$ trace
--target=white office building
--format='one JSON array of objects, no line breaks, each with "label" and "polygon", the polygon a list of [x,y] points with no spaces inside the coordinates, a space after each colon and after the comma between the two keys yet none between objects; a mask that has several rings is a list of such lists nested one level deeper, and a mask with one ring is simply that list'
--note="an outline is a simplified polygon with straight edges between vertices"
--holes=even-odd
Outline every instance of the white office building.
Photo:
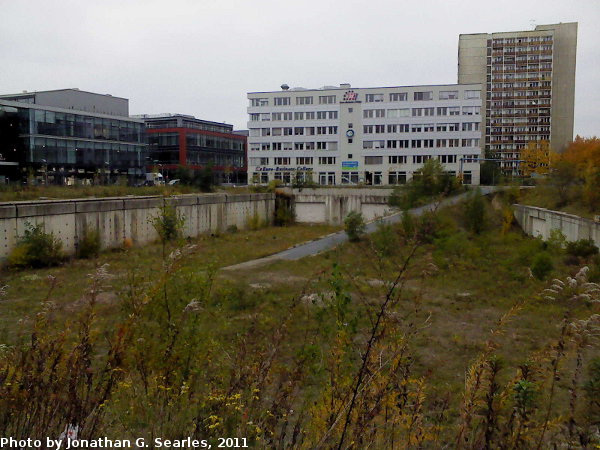
[{"label": "white office building", "polygon": [[286,184],[311,178],[320,185],[360,184],[375,185],[404,184],[429,158],[438,158],[448,172],[461,177],[465,184],[479,184],[482,128],[481,120],[482,84],[464,84],[367,88],[352,88],[348,83],[338,86],[326,86],[320,89],[290,88],[284,84],[281,91],[249,93],[248,183],[264,184],[277,178]]}]

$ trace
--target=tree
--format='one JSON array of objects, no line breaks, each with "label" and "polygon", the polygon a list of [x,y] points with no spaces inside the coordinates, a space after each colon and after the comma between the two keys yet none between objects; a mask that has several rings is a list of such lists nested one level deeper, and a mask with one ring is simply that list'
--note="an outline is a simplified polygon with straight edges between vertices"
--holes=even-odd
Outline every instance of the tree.
[{"label": "tree", "polygon": [[364,234],[366,225],[365,224],[363,216],[360,212],[352,211],[346,216],[344,221],[345,229],[347,235],[350,241],[354,242],[359,241]]},{"label": "tree", "polygon": [[467,228],[475,234],[479,234],[484,230],[486,223],[486,218],[485,201],[479,188],[470,194],[467,198],[464,205],[464,215]]},{"label": "tree", "polygon": [[549,173],[551,166],[556,159],[556,155],[551,149],[548,141],[542,141],[536,142],[530,141],[525,149],[521,153],[521,160],[523,160],[520,166],[521,171],[524,176],[532,176],[533,174],[542,175]]},{"label": "tree", "polygon": [[564,153],[562,158],[565,162],[574,165],[577,181],[583,184],[582,195],[582,200],[590,210],[597,210],[600,206],[600,139],[595,137],[589,138],[584,138],[577,136]]}]

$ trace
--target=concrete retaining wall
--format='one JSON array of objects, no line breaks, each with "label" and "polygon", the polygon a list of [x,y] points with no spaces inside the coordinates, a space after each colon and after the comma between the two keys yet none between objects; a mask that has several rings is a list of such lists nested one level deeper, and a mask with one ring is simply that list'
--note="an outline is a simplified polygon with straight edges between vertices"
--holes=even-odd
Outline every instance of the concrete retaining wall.
[{"label": "concrete retaining wall", "polygon": [[97,199],[81,199],[0,203],[0,259],[6,258],[24,232],[28,223],[33,225],[42,224],[46,232],[51,232],[62,241],[64,250],[69,254],[74,254],[79,240],[85,235],[86,230],[96,230],[100,233],[102,248],[113,248],[122,246],[124,239],[129,238],[137,245],[157,240],[157,234],[150,222],[152,218],[157,216],[164,203],[171,203],[185,219],[183,234],[187,237],[193,237],[206,232],[224,231],[230,226],[234,225],[241,229],[245,228],[249,218],[256,215],[263,221],[271,223],[275,206],[275,194],[267,193],[260,194],[196,194],[165,198],[159,196],[139,197],[121,197]]},{"label": "concrete retaining wall", "polygon": [[549,238],[551,230],[558,229],[563,233],[568,241],[574,241],[582,239],[592,239],[596,246],[600,247],[600,222],[565,213],[532,206],[513,204],[515,218],[525,232],[532,236],[540,236],[545,240]]},{"label": "concrete retaining wall", "polygon": [[367,221],[386,215],[390,209],[387,203],[393,189],[357,188],[304,188],[300,189],[287,190],[293,195],[296,218],[296,222],[313,222],[335,224],[341,224],[349,212],[354,211],[361,212]]}]

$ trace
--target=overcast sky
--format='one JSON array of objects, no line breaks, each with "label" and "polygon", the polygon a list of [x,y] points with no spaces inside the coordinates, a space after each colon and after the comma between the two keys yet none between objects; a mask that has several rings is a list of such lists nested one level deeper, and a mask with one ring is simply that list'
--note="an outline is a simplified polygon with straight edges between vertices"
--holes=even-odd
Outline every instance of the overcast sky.
[{"label": "overcast sky", "polygon": [[200,118],[231,123],[237,128],[247,128],[246,92],[253,91],[278,90],[282,83],[310,88],[347,82],[358,87],[456,83],[458,35],[464,33],[530,30],[534,24],[579,21],[575,116],[575,133],[587,136],[600,135],[600,0],[505,0],[493,2],[482,0],[455,1],[345,0],[288,1],[284,0],[235,1],[231,0],[0,0],[0,93],[7,93],[72,87],[129,98],[131,114],[168,112],[190,114]]}]

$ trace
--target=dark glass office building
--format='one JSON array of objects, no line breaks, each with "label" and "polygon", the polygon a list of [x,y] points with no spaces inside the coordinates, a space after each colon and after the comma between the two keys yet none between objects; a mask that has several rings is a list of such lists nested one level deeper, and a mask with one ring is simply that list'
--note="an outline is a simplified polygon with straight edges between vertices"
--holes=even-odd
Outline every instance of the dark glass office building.
[{"label": "dark glass office building", "polygon": [[158,165],[163,174],[172,179],[176,176],[175,172],[180,166],[197,171],[208,166],[212,168],[215,183],[246,183],[246,136],[234,133],[232,125],[198,119],[192,116],[179,114],[161,114],[136,116],[145,120],[151,164],[153,168]]},{"label": "dark glass office building", "polygon": [[27,93],[0,97],[0,176],[11,180],[28,179],[60,184],[85,179],[98,182],[111,182],[119,178],[126,178],[130,183],[144,176],[148,156],[143,120],[128,117],[128,99],[85,92],[73,89]]}]

